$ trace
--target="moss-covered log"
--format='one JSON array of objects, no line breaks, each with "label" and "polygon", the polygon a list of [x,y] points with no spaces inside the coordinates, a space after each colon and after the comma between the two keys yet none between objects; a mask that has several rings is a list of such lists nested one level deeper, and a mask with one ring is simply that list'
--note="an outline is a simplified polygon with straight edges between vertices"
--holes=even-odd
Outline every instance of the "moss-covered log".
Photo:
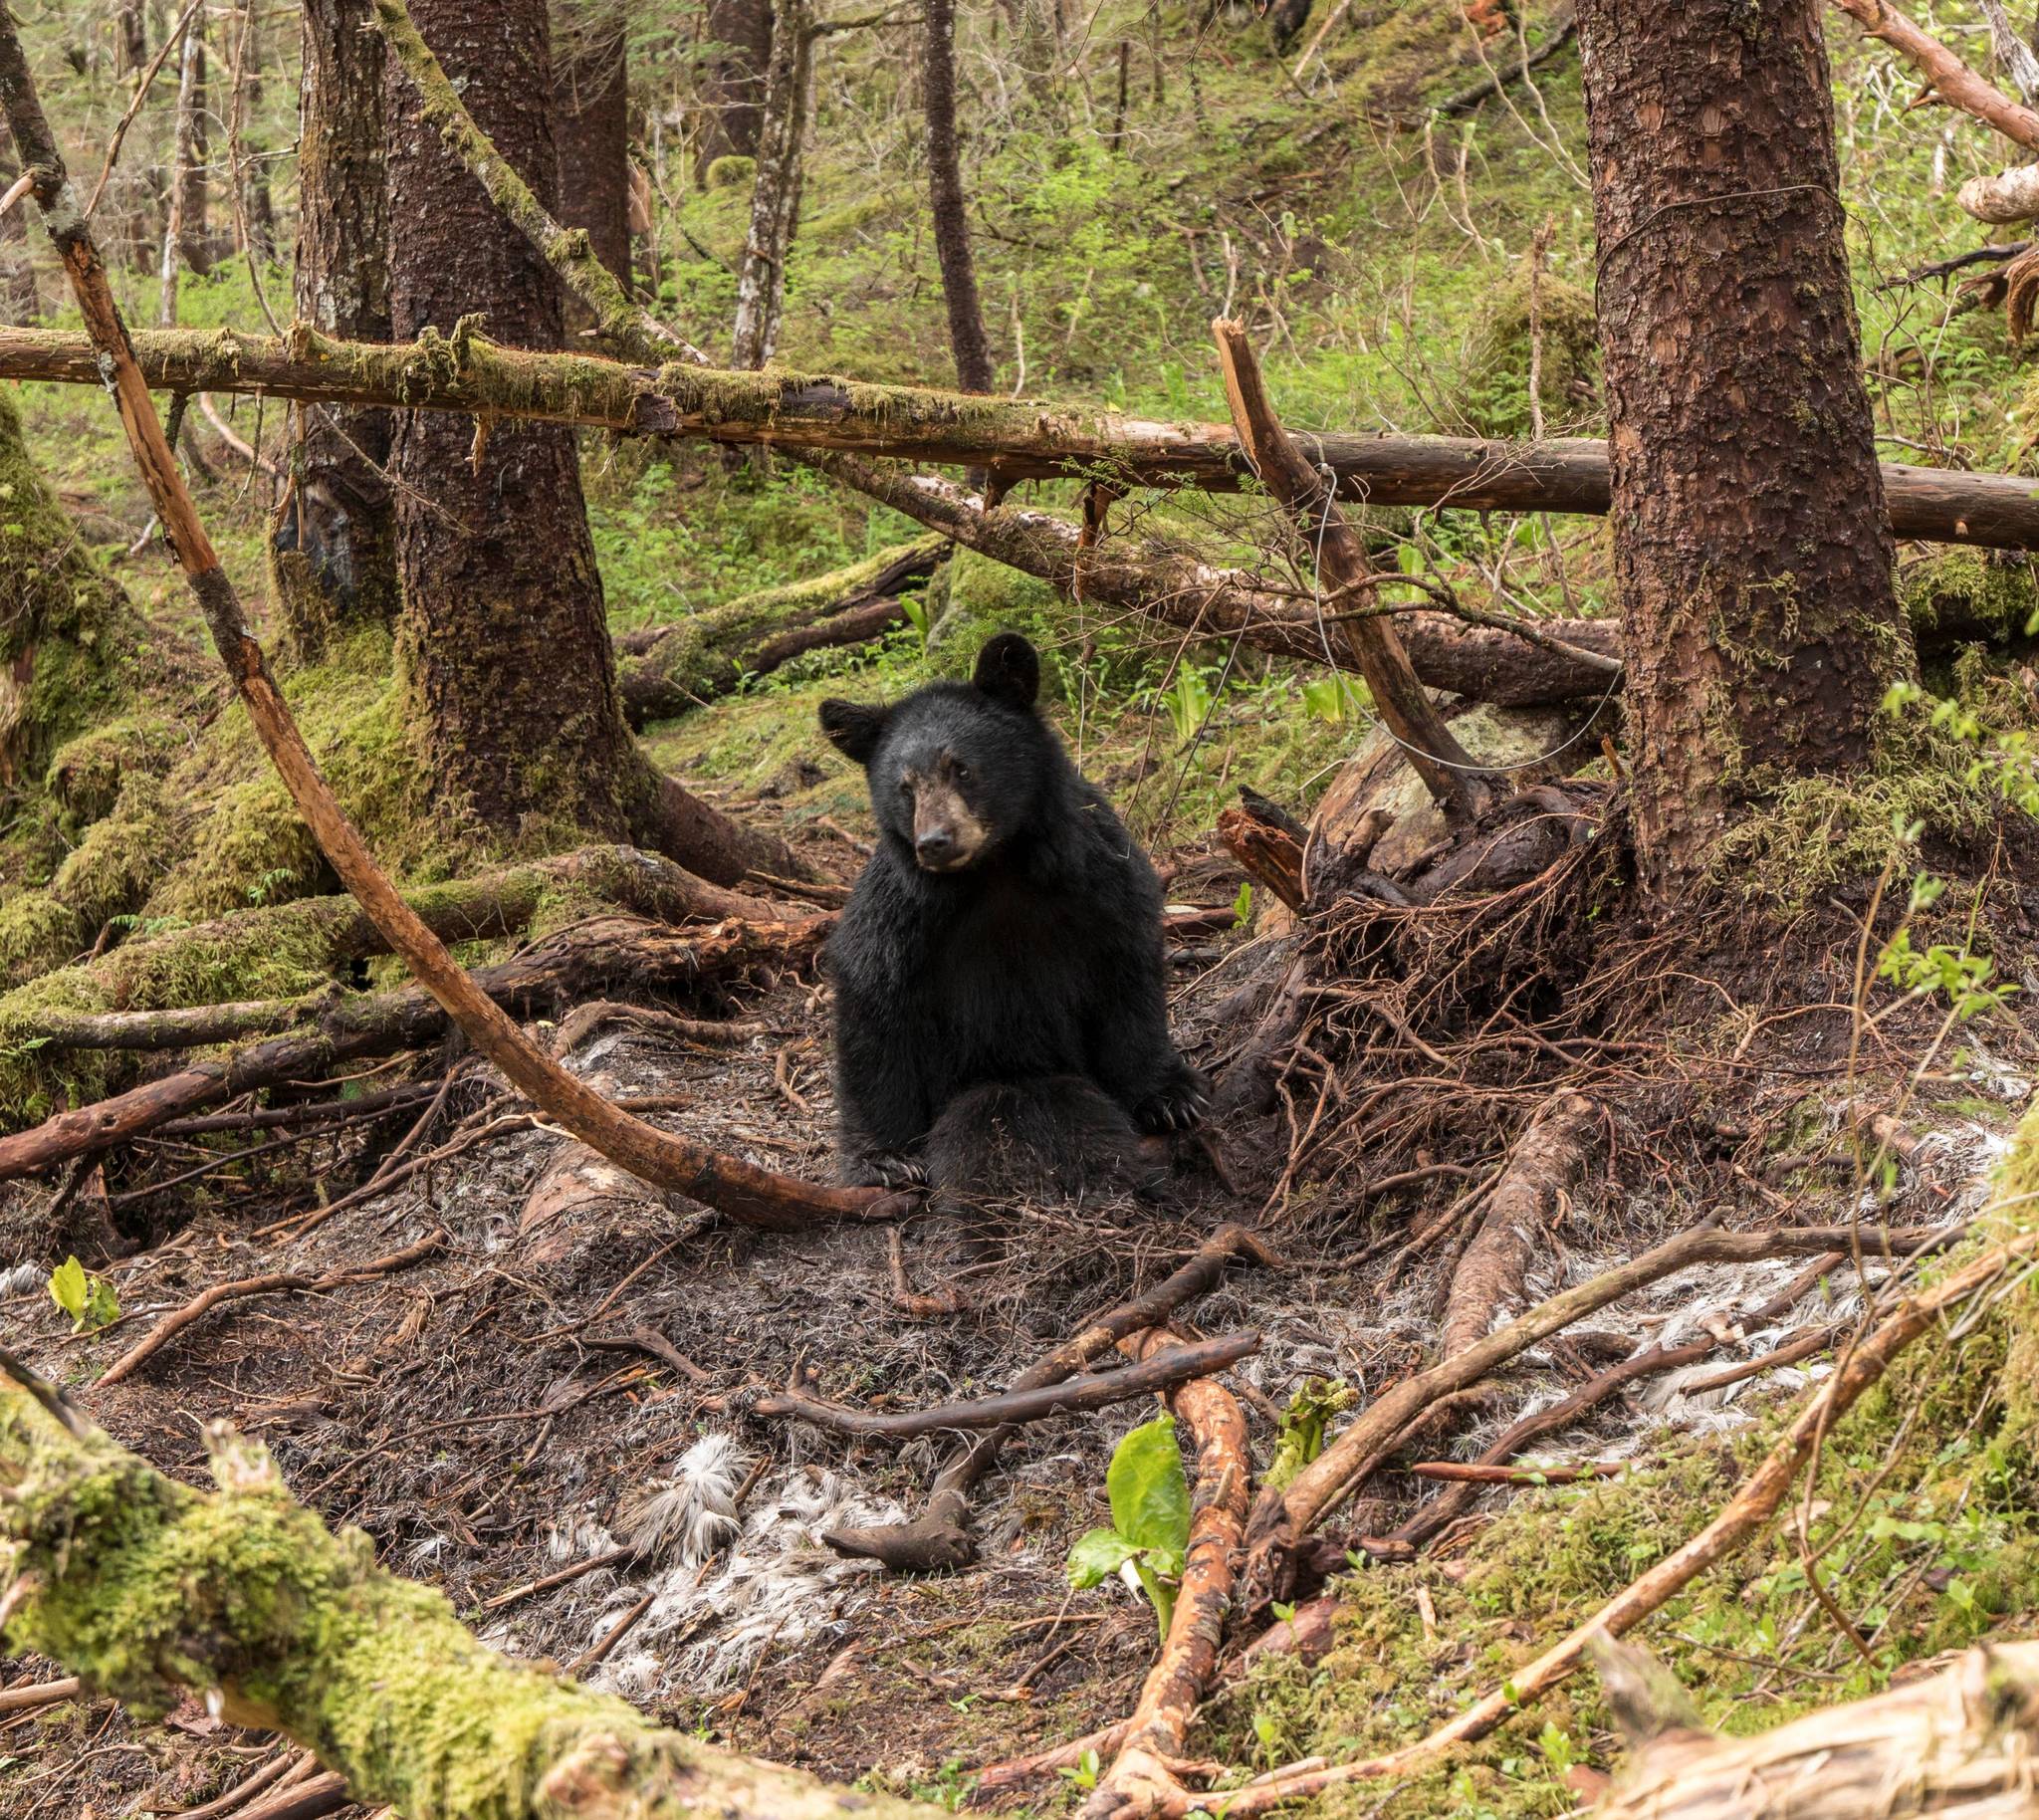
[{"label": "moss-covered log", "polygon": [[[754,374],[694,365],[634,366],[574,352],[535,352],[499,346],[465,331],[396,347],[340,341],[297,324],[287,339],[238,337],[228,332],[163,332],[134,338],[141,372],[153,388],[265,394],[298,399],[585,424],[631,434],[804,450],[834,450],[991,470],[1004,480],[1102,473],[1131,484],[1237,491],[1247,471],[1230,426],[1142,420],[1100,408],[1010,400],[778,369]],[[1298,432],[1308,452],[1340,476],[1339,497],[1356,503],[1605,515],[1610,501],[1606,443],[1593,439],[1553,439],[1537,445],[1453,437]],[[1902,538],[2015,549],[2039,549],[2039,488],[2029,479],[1888,464],[1882,471],[1893,529]],[[0,328],[0,377],[100,384],[88,340],[74,333]]]},{"label": "moss-covered log", "polygon": [[0,1595],[6,1649],[40,1651],[71,1667],[94,1693],[122,1699],[143,1714],[165,1712],[186,1690],[204,1694],[232,1721],[284,1730],[343,1776],[357,1801],[390,1804],[408,1820],[677,1820],[710,1814],[741,1820],[896,1820],[931,1812],[717,1751],[650,1722],[626,1704],[485,1649],[458,1621],[443,1594],[379,1570],[371,1541],[357,1530],[334,1534],[290,1497],[264,1451],[216,1428],[209,1434],[216,1490],[206,1494],[167,1478],[91,1426],[0,1353]]},{"label": "moss-covered log", "polygon": [[625,634],[617,640],[619,680],[625,712],[634,725],[678,715],[699,704],[734,692],[747,678],[768,673],[805,651],[870,639],[906,617],[899,593],[926,580],[941,560],[949,540],[934,535],[885,550],[859,564],[788,585],[748,594],[674,623]]},{"label": "moss-covered log", "polygon": [[[92,1049],[129,1045],[100,1020],[144,1014],[238,1003],[244,1009],[215,1033],[176,1038],[170,1024],[148,1046],[185,1046],[278,1027],[279,1007],[334,989],[337,971],[350,962],[388,952],[386,939],[352,897],[341,895],[267,906],[132,941],[96,959],[47,974],[0,998],[0,1116],[16,1119],[39,1117],[57,1095],[92,1099],[110,1090],[120,1077],[110,1061],[65,1055],[75,1038]],[[668,923],[736,917],[769,921],[787,914],[776,904],[709,885],[662,858],[627,847],[589,847],[570,854],[413,891],[406,900],[437,936],[455,942],[501,937],[540,923],[561,923],[599,908],[623,910]]]},{"label": "moss-covered log", "polygon": [[[316,1006],[235,1007],[233,1017],[253,1027],[281,1023],[303,1008],[308,1022],[266,1041],[186,1066],[127,1091],[51,1117],[35,1127],[0,1139],[0,1181],[15,1179],[78,1156],[101,1151],[174,1118],[220,1103],[234,1095],[319,1076],[339,1063],[436,1043],[450,1027],[448,1016],[431,994],[415,987],[384,993],[336,997]],[[726,922],[702,930],[672,931],[630,919],[585,919],[553,940],[471,976],[475,991],[505,1012],[520,1017],[558,1015],[564,1006],[628,983],[636,989],[685,989],[714,976],[739,976],[755,965],[798,965],[810,960],[833,919],[821,914],[794,922]],[[50,1016],[47,1026],[54,1035],[105,1038],[113,1031],[105,1021]]]}]

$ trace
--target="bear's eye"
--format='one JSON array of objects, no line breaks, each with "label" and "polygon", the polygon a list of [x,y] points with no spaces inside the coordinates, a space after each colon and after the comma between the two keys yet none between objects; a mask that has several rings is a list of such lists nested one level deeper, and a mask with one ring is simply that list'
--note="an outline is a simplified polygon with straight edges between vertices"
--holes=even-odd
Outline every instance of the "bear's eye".
[{"label": "bear's eye", "polygon": [[902,780],[899,786],[900,793],[904,797],[912,798],[915,793],[912,781]]},{"label": "bear's eye", "polygon": [[967,781],[971,775],[969,767],[961,761],[952,762],[951,772],[952,780],[959,783]]}]

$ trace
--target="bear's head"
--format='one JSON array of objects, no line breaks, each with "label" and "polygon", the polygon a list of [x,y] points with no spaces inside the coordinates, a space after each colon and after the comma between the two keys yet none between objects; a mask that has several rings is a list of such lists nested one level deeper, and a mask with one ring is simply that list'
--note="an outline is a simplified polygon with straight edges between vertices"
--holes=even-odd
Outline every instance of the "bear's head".
[{"label": "bear's head", "polygon": [[841,753],[864,768],[879,829],[926,873],[959,873],[982,863],[1030,822],[1052,770],[1053,737],[1035,711],[1040,672],[1038,654],[1022,636],[1011,632],[996,634],[981,650],[971,684],[936,683],[889,707],[825,699],[818,710],[823,732]]}]

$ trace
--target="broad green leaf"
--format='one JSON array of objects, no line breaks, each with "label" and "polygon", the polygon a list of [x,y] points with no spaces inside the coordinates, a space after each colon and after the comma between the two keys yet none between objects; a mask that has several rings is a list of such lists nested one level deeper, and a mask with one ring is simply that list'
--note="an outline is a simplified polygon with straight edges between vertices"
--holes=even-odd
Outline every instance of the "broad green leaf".
[{"label": "broad green leaf", "polygon": [[1108,1498],[1116,1532],[1138,1548],[1181,1556],[1188,1546],[1191,1516],[1190,1499],[1173,1418],[1165,1415],[1128,1433],[1116,1447],[1107,1476]]},{"label": "broad green leaf", "polygon": [[55,1303],[74,1320],[74,1328],[83,1324],[88,1303],[89,1289],[87,1273],[74,1253],[52,1272],[49,1279],[49,1289]]},{"label": "broad green leaf", "polygon": [[1066,1566],[1071,1586],[1081,1589],[1096,1586],[1117,1572],[1121,1566],[1139,1552],[1137,1546],[1112,1529],[1098,1528],[1084,1534],[1071,1549]]}]

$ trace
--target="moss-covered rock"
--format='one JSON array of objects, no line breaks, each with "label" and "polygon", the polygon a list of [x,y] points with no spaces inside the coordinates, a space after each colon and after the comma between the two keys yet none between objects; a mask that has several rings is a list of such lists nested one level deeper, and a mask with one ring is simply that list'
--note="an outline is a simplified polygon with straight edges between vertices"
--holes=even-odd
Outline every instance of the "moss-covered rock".
[{"label": "moss-covered rock", "polygon": [[[1514,438],[1531,433],[1530,384],[1533,340],[1530,289],[1526,275],[1515,277],[1495,294],[1479,322],[1456,390],[1456,402],[1469,427],[1483,435]],[[1578,433],[1601,419],[1598,391],[1599,357],[1594,300],[1588,293],[1546,272],[1538,285],[1538,312],[1542,346],[1539,390],[1546,433]]]},{"label": "moss-covered rock", "polygon": [[1043,657],[1042,694],[1059,699],[1064,692],[1064,678],[1052,650],[1064,631],[1067,608],[1058,592],[1046,581],[968,550],[959,549],[950,563],[946,605],[930,629],[927,648],[931,666],[939,676],[968,677],[981,647],[996,631],[1020,631],[1040,647]]},{"label": "moss-covered rock", "polygon": [[716,158],[710,162],[704,174],[707,187],[712,190],[735,188],[752,183],[756,172],[756,158],[748,156],[732,154]]}]

